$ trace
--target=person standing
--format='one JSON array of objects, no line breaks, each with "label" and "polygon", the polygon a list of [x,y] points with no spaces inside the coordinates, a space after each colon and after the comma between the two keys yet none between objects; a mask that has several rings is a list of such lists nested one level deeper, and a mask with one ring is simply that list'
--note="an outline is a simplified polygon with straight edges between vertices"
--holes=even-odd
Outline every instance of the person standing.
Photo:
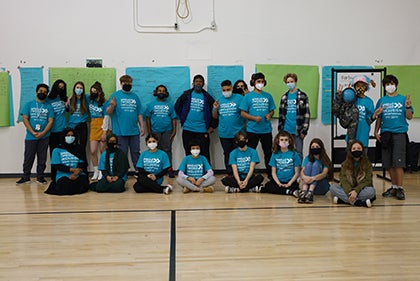
[{"label": "person standing", "polygon": [[46,184],[44,172],[45,172],[50,131],[52,127],[54,119],[54,109],[49,103],[45,102],[49,91],[48,85],[44,84],[38,84],[36,88],[36,99],[27,103],[24,107],[22,113],[21,113],[24,126],[26,127],[26,131],[24,155],[23,170],[23,177],[16,182],[18,184],[30,183],[31,170],[36,156],[37,158],[37,165],[36,172],[37,182],[41,184]]},{"label": "person standing", "polygon": [[283,80],[289,90],[281,98],[279,108],[279,112],[278,131],[285,131],[291,134],[294,139],[296,149],[302,160],[303,154],[302,152],[303,148],[303,141],[308,132],[310,121],[310,112],[308,96],[304,92],[297,88],[298,76],[294,73],[289,73],[284,76]]},{"label": "person standing", "polygon": [[175,110],[180,120],[182,128],[183,126],[182,135],[183,147],[186,155],[190,155],[190,150],[189,141],[192,139],[197,139],[201,148],[201,154],[206,157],[208,162],[211,163],[210,158],[210,134],[217,126],[217,120],[212,118],[212,110],[214,102],[214,98],[207,92],[203,88],[205,84],[204,76],[198,74],[193,77],[193,88],[186,91],[178,98],[175,104]]},{"label": "person standing", "polygon": [[272,150],[272,128],[271,119],[274,113],[274,109],[276,108],[274,101],[270,93],[263,91],[263,87],[267,84],[263,73],[254,73],[251,78],[250,85],[254,87],[254,90],[245,95],[240,106],[241,112],[241,116],[247,120],[246,127],[246,131],[248,135],[248,146],[255,149],[260,141],[264,155],[264,161],[267,174],[270,178],[271,172],[269,165]]},{"label": "person standing", "polygon": [[140,150],[140,136],[144,136],[144,125],[142,111],[142,106],[139,98],[136,93],[132,91],[132,78],[128,75],[124,75],[120,77],[120,84],[122,89],[113,93],[108,100],[106,104],[106,114],[111,115],[112,127],[112,131],[118,138],[120,149],[128,156],[128,149],[130,149],[131,158],[133,166],[135,168],[139,158]]},{"label": "person standing", "polygon": [[379,99],[376,105],[376,109],[379,109],[379,113],[375,127],[375,138],[381,143],[382,151],[382,164],[383,168],[388,169],[391,178],[392,186],[381,195],[385,197],[395,197],[399,200],[405,200],[405,193],[403,187],[404,170],[406,163],[406,146],[408,142],[408,124],[407,120],[411,120],[414,112],[410,98],[410,95],[404,96],[397,92],[398,80],[394,75],[386,75],[382,82],[386,92],[385,96]]},{"label": "person standing", "polygon": [[242,101],[243,96],[239,94],[232,94],[232,84],[230,80],[226,80],[221,83],[222,93],[222,97],[213,103],[213,118],[219,120],[218,133],[221,144],[224,154],[224,162],[227,174],[231,176],[233,175],[232,168],[229,164],[229,154],[236,148],[235,139],[235,134],[244,129],[244,120],[241,115],[241,111],[239,107]]}]

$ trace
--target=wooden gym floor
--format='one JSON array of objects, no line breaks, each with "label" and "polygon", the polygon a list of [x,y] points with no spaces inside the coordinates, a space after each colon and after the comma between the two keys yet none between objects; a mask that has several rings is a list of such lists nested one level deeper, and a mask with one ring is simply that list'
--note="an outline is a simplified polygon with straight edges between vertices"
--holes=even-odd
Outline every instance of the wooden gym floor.
[{"label": "wooden gym floor", "polygon": [[129,189],[123,194],[99,194],[91,192],[82,195],[58,197],[43,194],[45,187],[35,183],[19,186],[14,185],[17,178],[0,179],[0,280],[39,281],[59,281],[93,280],[114,281],[139,280],[220,281],[233,280],[237,281],[306,280],[420,280],[420,174],[405,175],[406,201],[399,201],[394,198],[382,198],[381,193],[389,187],[389,183],[376,177],[374,181],[378,197],[371,209],[344,205],[332,205],[329,192],[326,196],[316,196],[314,204],[298,204],[294,197],[266,194],[225,194],[219,180],[214,194],[192,193],[184,195],[176,185],[172,194],[136,194],[131,187],[135,181],[131,177],[128,182]]}]

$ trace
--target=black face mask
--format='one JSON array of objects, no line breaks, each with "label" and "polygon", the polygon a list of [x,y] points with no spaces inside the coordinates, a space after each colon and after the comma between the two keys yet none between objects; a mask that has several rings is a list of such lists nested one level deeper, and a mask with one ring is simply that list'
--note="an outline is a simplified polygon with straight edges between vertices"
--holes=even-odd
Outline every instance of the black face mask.
[{"label": "black face mask", "polygon": [[157,96],[159,99],[165,99],[166,98],[166,94],[164,93],[158,93]]},{"label": "black face mask", "polygon": [[91,99],[96,100],[98,97],[98,93],[91,93],[90,95]]},{"label": "black face mask", "polygon": [[319,155],[321,151],[321,148],[311,148],[310,150],[311,154],[315,155]]},{"label": "black face mask", "polygon": [[107,144],[108,150],[113,152],[114,151],[115,151],[117,147],[117,143],[112,142],[108,142]]},{"label": "black face mask", "polygon": [[132,85],[130,84],[124,84],[122,87],[122,88],[125,92],[129,92],[132,88]]},{"label": "black face mask", "polygon": [[47,93],[37,93],[37,98],[40,100],[45,100],[47,96]]},{"label": "black face mask", "polygon": [[244,148],[247,144],[246,140],[240,140],[237,142],[237,146],[240,148]]},{"label": "black face mask", "polygon": [[242,88],[238,88],[234,89],[233,93],[242,94],[240,95],[244,94],[244,89]]},{"label": "black face mask", "polygon": [[354,158],[360,158],[362,156],[363,152],[364,151],[358,150],[354,151],[351,152],[351,153]]}]

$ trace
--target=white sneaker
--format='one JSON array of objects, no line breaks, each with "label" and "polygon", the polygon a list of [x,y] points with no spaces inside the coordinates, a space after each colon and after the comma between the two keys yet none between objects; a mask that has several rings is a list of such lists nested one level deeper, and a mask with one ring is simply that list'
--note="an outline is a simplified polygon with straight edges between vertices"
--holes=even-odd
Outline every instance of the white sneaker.
[{"label": "white sneaker", "polygon": [[95,170],[93,175],[91,179],[94,180],[98,180],[98,179],[99,173],[98,175],[99,171],[97,170]]},{"label": "white sneaker", "polygon": [[97,179],[98,181],[102,179],[103,177],[102,173],[99,169],[98,174],[98,178]]},{"label": "white sneaker", "polygon": [[262,186],[256,186],[254,187],[249,189],[250,192],[260,193]]},{"label": "white sneaker", "polygon": [[173,189],[171,185],[169,183],[166,187],[165,189],[164,187],[163,193],[167,195],[172,192],[172,188]]},{"label": "white sneaker", "polygon": [[364,202],[366,202],[366,206],[367,208],[371,208],[372,207],[372,203],[371,203],[370,199],[368,199]]},{"label": "white sneaker", "polygon": [[334,204],[338,204],[338,199],[340,199],[336,196],[333,197],[333,202]]},{"label": "white sneaker", "polygon": [[225,188],[225,192],[228,193],[235,193],[239,192],[238,188],[226,186]]}]

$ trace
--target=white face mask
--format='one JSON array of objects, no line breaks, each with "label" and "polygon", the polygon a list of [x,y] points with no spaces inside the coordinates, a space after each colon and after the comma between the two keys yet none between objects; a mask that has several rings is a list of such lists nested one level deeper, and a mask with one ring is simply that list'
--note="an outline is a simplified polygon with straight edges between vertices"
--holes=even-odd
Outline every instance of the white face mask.
[{"label": "white face mask", "polygon": [[158,144],[155,142],[150,142],[152,143],[147,143],[148,148],[151,150],[153,150],[157,148]]},{"label": "white face mask", "polygon": [[391,94],[395,92],[396,90],[396,86],[392,84],[388,85],[386,85],[385,89],[387,93]]},{"label": "white face mask", "polygon": [[255,85],[255,88],[261,91],[263,89],[264,85],[263,83],[259,83]]},{"label": "white face mask", "polygon": [[295,83],[291,82],[289,83],[286,84],[286,85],[289,90],[293,90],[295,87]]},{"label": "white face mask", "polygon": [[196,157],[197,156],[200,154],[200,150],[198,149],[192,149],[191,152],[192,155]]},{"label": "white face mask", "polygon": [[228,98],[232,96],[232,91],[225,91],[227,92],[222,92],[223,96],[226,98]]},{"label": "white face mask", "polygon": [[72,144],[75,140],[75,136],[65,136],[65,142],[68,144]]}]

